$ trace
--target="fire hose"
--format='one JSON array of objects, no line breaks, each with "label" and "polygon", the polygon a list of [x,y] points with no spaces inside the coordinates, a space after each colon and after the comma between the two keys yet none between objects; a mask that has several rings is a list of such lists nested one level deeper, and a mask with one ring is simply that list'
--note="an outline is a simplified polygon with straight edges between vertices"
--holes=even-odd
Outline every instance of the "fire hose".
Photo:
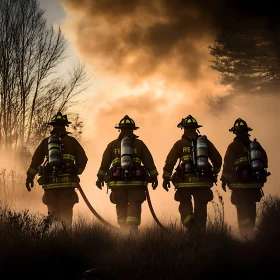
[{"label": "fire hose", "polygon": [[154,211],[151,201],[148,189],[148,187],[146,187],[146,195],[149,208],[152,215],[155,221],[159,227],[165,230],[167,230],[167,228],[162,225],[158,219]]},{"label": "fire hose", "polygon": [[[97,219],[107,226],[111,228],[118,229],[118,227],[114,226],[102,218],[98,213],[93,207],[86,196],[80,184],[78,185],[78,189],[86,204],[90,210],[94,215]],[[162,229],[167,230],[167,228],[162,225],[158,219],[154,211],[151,201],[148,189],[148,187],[146,187],[146,191],[145,189],[148,204],[150,211],[154,219],[158,226]]]},{"label": "fire hose", "polygon": [[112,225],[102,218],[92,206],[87,198],[80,185],[79,183],[78,188],[79,190],[81,195],[83,198],[86,204],[91,211],[94,215],[95,217],[99,219],[102,223],[111,228],[118,229],[118,228]]}]

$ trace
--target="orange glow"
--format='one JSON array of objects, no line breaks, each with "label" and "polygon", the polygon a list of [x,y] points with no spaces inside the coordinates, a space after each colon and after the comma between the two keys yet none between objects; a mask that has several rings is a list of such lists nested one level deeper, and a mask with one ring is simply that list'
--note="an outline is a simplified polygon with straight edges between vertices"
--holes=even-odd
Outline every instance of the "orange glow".
[{"label": "orange glow", "polygon": [[[182,136],[182,131],[176,127],[181,119],[190,114],[203,126],[200,130],[201,134],[207,135],[223,156],[234,135],[228,131],[238,117],[245,119],[249,126],[253,128],[251,139],[256,137],[267,151],[271,175],[264,189],[264,194],[280,194],[278,164],[279,151],[278,146],[280,132],[279,123],[279,97],[273,95],[264,97],[245,95],[230,99],[228,106],[214,111],[205,102],[206,94],[221,96],[226,95],[226,89],[218,84],[218,74],[209,67],[210,56],[206,47],[213,42],[215,31],[206,13],[201,13],[193,7],[192,11],[181,25],[174,22],[174,15],[167,12],[161,1],[149,1],[158,4],[125,11],[98,6],[96,1],[87,1],[61,0],[69,17],[64,23],[63,28],[69,38],[74,38],[74,48],[81,59],[85,59],[89,71],[93,76],[93,86],[86,94],[86,101],[79,109],[85,123],[83,144],[89,159],[85,172],[81,177],[81,185],[92,204],[101,215],[111,223],[116,224],[115,205],[111,204],[105,187],[101,192],[95,185],[96,175],[100,165],[102,154],[108,143],[118,136],[118,132],[114,127],[124,115],[129,115],[140,129],[135,132],[146,143],[152,154],[160,175],[158,188],[154,191],[149,188],[153,205],[158,218],[165,223],[179,219],[178,203],[174,201],[174,191],[172,187],[168,193],[162,189],[162,169],[167,155],[172,146]],[[218,186],[213,186],[213,191],[218,190],[224,198],[226,219],[236,228],[236,210],[230,202],[230,191],[223,193],[218,176]],[[74,207],[75,214],[82,213],[92,220],[92,215],[80,196],[80,203]],[[142,226],[153,220],[146,201],[143,205]],[[168,24],[173,25],[178,28],[173,30]],[[45,212],[45,205],[40,208]],[[152,28],[157,28],[157,34]],[[208,208],[211,213],[210,202]]]}]

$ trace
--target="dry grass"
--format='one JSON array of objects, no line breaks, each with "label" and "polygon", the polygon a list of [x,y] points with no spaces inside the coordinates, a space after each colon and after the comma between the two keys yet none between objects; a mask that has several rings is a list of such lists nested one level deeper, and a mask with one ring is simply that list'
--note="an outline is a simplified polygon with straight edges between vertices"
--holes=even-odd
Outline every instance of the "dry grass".
[{"label": "dry grass", "polygon": [[[173,224],[168,225],[169,231],[163,231],[155,226],[148,226],[140,232],[138,236],[124,235],[117,231],[111,231],[100,224],[88,223],[80,217],[75,224],[72,231],[68,231],[64,228],[56,227],[54,221],[47,217],[40,215],[32,215],[27,212],[17,212],[7,208],[0,208],[0,244],[1,248],[0,261],[0,279],[16,279],[25,277],[31,279],[172,279],[204,279],[208,278],[223,279],[246,279],[246,277],[261,279],[276,268],[278,262],[279,242],[276,237],[272,239],[274,230],[279,228],[280,220],[273,219],[279,217],[279,211],[280,200],[277,196],[264,199],[264,207],[260,214],[259,227],[255,240],[245,242],[234,239],[230,233],[229,227],[221,222],[209,223],[206,233],[196,232],[188,234],[184,229]],[[267,216],[272,218],[275,228],[266,227]]]},{"label": "dry grass", "polygon": [[[137,236],[123,235],[117,230],[110,230],[104,226],[86,221],[84,217],[79,217],[74,224],[72,231],[68,231],[49,217],[38,214],[31,214],[27,211],[20,211],[14,210],[6,203],[0,205],[0,279],[76,279],[184,279],[263,279],[276,269],[279,261],[278,253],[280,248],[279,236],[280,232],[280,198],[276,196],[270,196],[263,199],[260,205],[258,215],[258,226],[255,239],[244,241],[235,239],[231,233],[231,229],[224,219],[224,205],[221,195],[217,193],[218,199],[212,202],[213,210],[213,215],[208,218],[207,232],[196,232],[189,234],[179,224],[169,222],[168,231],[163,231],[155,225],[147,225]],[[3,194],[7,197],[16,192],[15,199],[25,199],[25,194],[30,195],[25,189],[19,191],[16,187],[21,179],[11,173],[8,177],[1,177],[1,198],[3,202]],[[5,191],[2,187],[5,178]],[[19,197],[22,191],[23,198]]]},{"label": "dry grass", "polygon": [[38,184],[36,178],[34,181],[34,187],[31,192],[28,192],[25,186],[26,172],[20,171],[20,169],[13,168],[9,169],[4,168],[0,168],[0,199],[1,205],[9,207],[13,209],[20,210],[23,208],[26,208],[25,205],[30,207],[30,201],[37,201],[41,203],[42,192],[43,194],[42,188]]}]

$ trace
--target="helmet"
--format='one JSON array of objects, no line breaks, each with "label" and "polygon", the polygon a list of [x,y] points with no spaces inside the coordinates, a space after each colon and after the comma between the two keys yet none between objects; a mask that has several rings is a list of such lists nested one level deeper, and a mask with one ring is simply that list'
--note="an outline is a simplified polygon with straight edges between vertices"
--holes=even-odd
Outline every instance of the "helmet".
[{"label": "helmet", "polygon": [[115,126],[115,128],[120,129],[131,129],[135,130],[139,128],[140,127],[136,127],[135,124],[134,120],[132,119],[127,115],[125,115],[123,119],[121,119],[119,123]]},{"label": "helmet", "polygon": [[249,127],[248,127],[247,123],[243,120],[244,119],[238,118],[234,123],[233,127],[229,129],[229,131],[234,133],[238,131],[252,131],[253,129]]},{"label": "helmet", "polygon": [[49,122],[46,124],[52,125],[61,124],[65,126],[69,126],[67,125],[72,123],[68,121],[67,116],[68,115],[62,115],[61,111],[60,113],[59,111],[57,114],[53,116]]},{"label": "helmet", "polygon": [[186,116],[188,117],[182,119],[181,122],[176,126],[179,128],[191,127],[198,128],[203,126],[199,125],[198,124],[195,118],[194,118],[190,115]]}]

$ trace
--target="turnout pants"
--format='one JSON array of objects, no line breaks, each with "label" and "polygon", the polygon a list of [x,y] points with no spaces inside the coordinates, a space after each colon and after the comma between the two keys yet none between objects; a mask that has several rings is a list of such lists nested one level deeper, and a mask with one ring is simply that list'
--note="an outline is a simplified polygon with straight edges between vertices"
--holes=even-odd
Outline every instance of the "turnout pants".
[{"label": "turnout pants", "polygon": [[256,216],[256,202],[260,202],[261,199],[263,195],[261,191],[261,189],[257,188],[255,189],[232,189],[231,200],[232,204],[235,205],[237,212],[237,216],[238,226],[241,234],[247,235],[252,233],[255,226]]},{"label": "turnout pants", "polygon": [[[181,221],[183,225],[187,228],[199,228],[203,230],[206,228],[207,216],[207,205],[209,201],[213,200],[213,191],[209,188],[195,187],[197,188],[189,187],[191,188],[186,187],[184,188],[180,188],[176,190],[175,196],[175,200],[180,202],[179,207],[179,212],[181,216]],[[194,201],[194,207],[192,204],[192,196]]]},{"label": "turnout pants", "polygon": [[73,212],[73,208],[74,204],[79,202],[78,196],[74,188],[71,187],[67,188],[62,188],[45,189],[44,194],[42,200],[45,205],[47,205],[48,210],[48,214],[53,216],[64,223],[68,228],[71,228],[72,224]]},{"label": "turnout pants", "polygon": [[141,222],[141,218],[142,204],[146,199],[145,187],[126,187],[128,188],[113,189],[110,195],[110,201],[114,204],[116,204],[117,221],[120,226],[128,225],[131,226],[138,226]]}]

